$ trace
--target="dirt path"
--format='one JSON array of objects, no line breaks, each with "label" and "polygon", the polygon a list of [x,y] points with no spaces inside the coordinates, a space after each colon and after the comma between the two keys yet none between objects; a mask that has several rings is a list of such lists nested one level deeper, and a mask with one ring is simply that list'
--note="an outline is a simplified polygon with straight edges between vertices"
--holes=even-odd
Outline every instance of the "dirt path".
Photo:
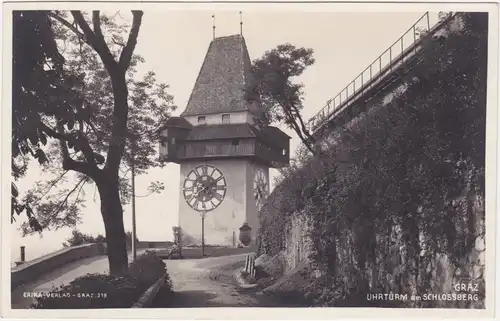
[{"label": "dirt path", "polygon": [[166,260],[167,268],[170,274],[172,281],[174,293],[172,297],[165,303],[166,299],[159,297],[154,304],[154,307],[239,307],[262,306],[262,304],[257,296],[252,292],[240,289],[232,276],[233,272],[242,267],[245,260],[246,254],[219,257],[200,259],[176,260]]}]

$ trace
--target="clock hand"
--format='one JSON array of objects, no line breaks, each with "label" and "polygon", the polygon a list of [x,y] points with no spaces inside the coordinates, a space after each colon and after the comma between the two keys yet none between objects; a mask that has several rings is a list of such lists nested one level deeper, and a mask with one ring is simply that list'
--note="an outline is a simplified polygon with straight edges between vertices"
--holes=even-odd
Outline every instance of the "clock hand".
[{"label": "clock hand", "polygon": [[206,187],[204,187],[196,193],[195,197],[196,197],[202,192],[206,190]]}]

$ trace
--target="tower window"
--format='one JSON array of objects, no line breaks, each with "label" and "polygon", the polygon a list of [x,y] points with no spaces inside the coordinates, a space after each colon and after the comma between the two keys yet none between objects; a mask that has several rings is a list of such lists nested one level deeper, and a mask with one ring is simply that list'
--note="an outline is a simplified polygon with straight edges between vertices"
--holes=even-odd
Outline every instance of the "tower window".
[{"label": "tower window", "polygon": [[282,156],[286,156],[286,149],[283,149],[282,152]]},{"label": "tower window", "polygon": [[173,146],[176,142],[175,137],[172,137],[171,139],[171,143]]},{"label": "tower window", "polygon": [[230,122],[230,114],[222,114],[222,123],[225,124],[229,124]]},{"label": "tower window", "polygon": [[206,117],[204,116],[198,116],[198,124],[202,125],[206,124]]}]

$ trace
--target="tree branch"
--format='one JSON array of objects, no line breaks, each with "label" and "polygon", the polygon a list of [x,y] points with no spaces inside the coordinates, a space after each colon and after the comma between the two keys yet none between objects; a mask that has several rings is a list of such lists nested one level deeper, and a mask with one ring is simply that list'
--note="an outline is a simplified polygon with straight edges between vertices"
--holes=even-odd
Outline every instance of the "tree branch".
[{"label": "tree branch", "polygon": [[[80,195],[83,189],[83,188],[87,182],[86,178],[82,180],[84,180],[84,182],[80,187],[80,188],[77,193],[76,199],[75,200],[74,205],[76,205],[76,204],[80,199]],[[85,197],[85,193],[83,196]]]},{"label": "tree branch", "polygon": [[297,111],[297,117],[293,117],[295,116],[291,113],[293,103],[288,102],[286,98],[275,97],[276,101],[281,105],[282,109],[285,114],[286,121],[292,128],[296,133],[304,144],[307,149],[314,155],[317,153],[311,145],[312,142],[306,137],[303,135],[308,134],[308,132],[304,133],[299,127],[298,123],[296,122],[296,118],[301,119],[300,115]]},{"label": "tree branch", "polygon": [[[80,11],[71,11],[72,14],[79,27],[81,28],[85,36],[85,41],[97,52],[103,63],[105,67],[109,72],[113,70],[117,67],[117,64],[108,48],[106,44],[100,28],[100,19],[94,19],[94,29],[98,23],[97,34],[93,32]],[[93,13],[93,18],[95,18],[95,10]],[[99,14],[99,11],[96,12]]]},{"label": "tree branch", "polygon": [[142,11],[133,11],[133,24],[129,36],[128,42],[121,55],[119,65],[117,72],[110,72],[112,82],[114,99],[113,120],[113,126],[111,138],[107,155],[106,163],[104,170],[110,172],[113,176],[118,174],[120,164],[126,142],[127,132],[128,104],[128,92],[127,83],[125,78],[125,74],[130,64],[130,61],[137,42],[137,38],[143,15]]},{"label": "tree branch", "polygon": [[39,202],[38,201],[47,195],[50,190],[68,173],[68,170],[65,170],[63,174],[58,177],[58,178],[51,183],[49,187],[45,192],[45,193],[38,198],[34,201],[35,204]]},{"label": "tree branch", "polygon": [[[95,180],[97,178],[99,171],[95,163],[82,162],[74,160],[70,157],[66,139],[60,139],[59,141],[61,150],[61,154],[63,159],[62,164],[64,170],[73,170],[84,174],[90,177]],[[58,130],[56,133],[61,137],[68,137],[63,134],[64,130],[62,123],[59,122],[57,126],[58,126]]]},{"label": "tree branch", "polygon": [[83,41],[87,42],[86,36],[82,33],[74,26],[68,21],[62,17],[57,14],[53,12],[49,12],[48,15],[56,20],[75,33],[79,38],[85,40]]},{"label": "tree branch", "polygon": [[299,124],[301,129],[304,134],[311,142],[312,143],[314,142],[314,138],[310,135],[310,133],[307,129],[305,124],[300,114],[299,110],[295,104],[291,103],[290,102],[290,106],[295,113],[296,114],[295,119],[298,119]]},{"label": "tree branch", "polygon": [[[64,130],[62,126],[56,131],[48,126],[42,122],[40,122],[40,129],[48,135],[52,137],[56,138],[63,142],[68,142],[79,148],[83,153],[90,166],[92,163],[95,167],[95,159],[93,150],[85,136],[80,132],[77,139],[69,135],[64,134]],[[61,144],[61,148],[67,152],[67,157],[71,158],[66,144],[64,143],[64,149]]]},{"label": "tree branch", "polygon": [[137,43],[137,39],[142,20],[143,12],[141,11],[132,11],[133,16],[133,20],[127,43],[122,52],[119,59],[119,65],[122,70],[127,70],[130,64],[133,52]]},{"label": "tree branch", "polygon": [[104,39],[104,38],[101,27],[100,15],[100,11],[96,10],[95,9],[92,13],[92,19],[94,30],[94,34],[95,32],[96,36],[101,38]]},{"label": "tree branch", "polygon": [[59,204],[58,208],[53,212],[49,215],[51,216],[54,214],[56,214],[61,210],[64,205],[68,200],[71,195],[72,194],[76,191],[81,183],[86,181],[86,178],[82,178],[75,186],[66,196],[64,200],[60,203]]}]

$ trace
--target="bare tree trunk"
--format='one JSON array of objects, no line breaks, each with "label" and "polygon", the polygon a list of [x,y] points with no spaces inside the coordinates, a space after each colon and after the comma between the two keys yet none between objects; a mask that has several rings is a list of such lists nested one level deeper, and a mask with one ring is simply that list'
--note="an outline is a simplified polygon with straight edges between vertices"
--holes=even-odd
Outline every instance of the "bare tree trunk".
[{"label": "bare tree trunk", "polygon": [[98,185],[99,192],[101,200],[101,212],[105,227],[106,239],[110,273],[112,275],[123,275],[126,271],[128,267],[128,258],[126,246],[126,239],[123,221],[123,209],[120,200],[118,186],[119,185],[105,182],[100,182]]}]

